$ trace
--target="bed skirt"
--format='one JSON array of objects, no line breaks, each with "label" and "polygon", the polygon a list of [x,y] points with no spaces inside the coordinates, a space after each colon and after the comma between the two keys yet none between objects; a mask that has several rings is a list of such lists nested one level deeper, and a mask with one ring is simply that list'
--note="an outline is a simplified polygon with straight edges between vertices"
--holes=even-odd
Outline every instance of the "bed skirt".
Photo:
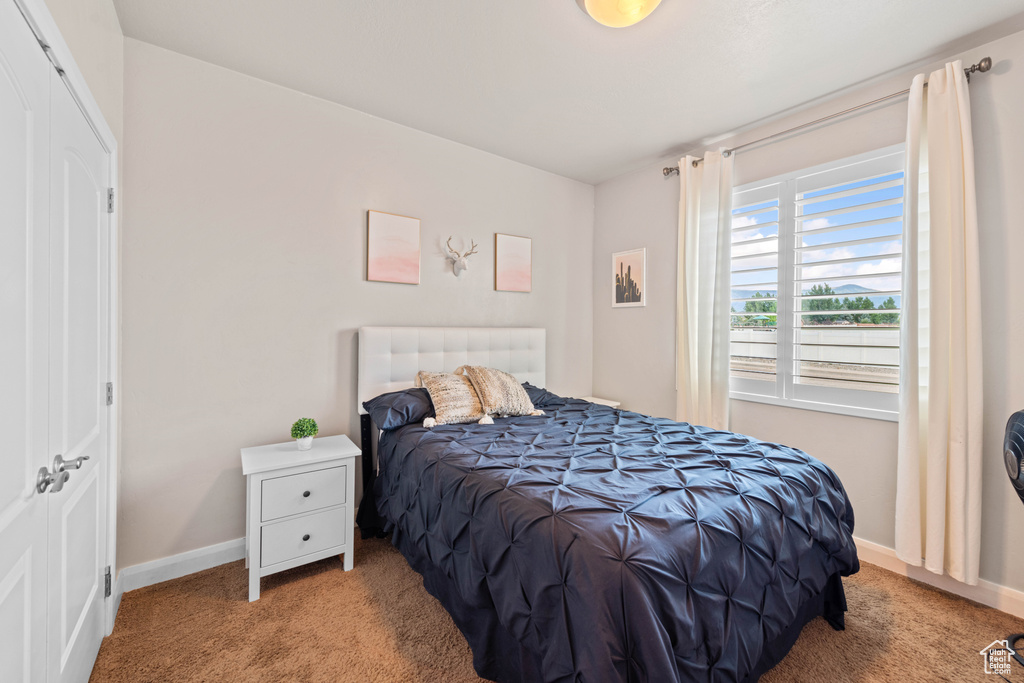
[{"label": "bed skirt", "polygon": [[[423,550],[398,529],[393,528],[392,543],[402,554],[413,569],[422,575],[425,589],[442,604],[466,639],[472,649],[474,669],[480,677],[501,683],[532,683],[543,680],[539,658],[536,654],[522,647],[500,622],[493,604],[488,600],[487,604],[476,604],[466,601],[445,574],[427,558]],[[840,574],[836,573],[829,577],[824,589],[804,602],[798,610],[796,617],[776,638],[765,644],[759,660],[752,671],[743,679],[743,683],[755,683],[762,675],[780,662],[792,648],[805,625],[820,615],[836,630],[844,630],[844,615],[847,609],[845,594]]]}]

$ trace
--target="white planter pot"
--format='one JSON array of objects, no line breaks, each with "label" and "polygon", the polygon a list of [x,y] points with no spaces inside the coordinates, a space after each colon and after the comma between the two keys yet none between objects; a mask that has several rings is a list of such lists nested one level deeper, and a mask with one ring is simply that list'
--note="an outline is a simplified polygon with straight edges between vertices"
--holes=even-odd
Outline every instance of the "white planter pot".
[{"label": "white planter pot", "polygon": [[298,450],[303,451],[307,451],[311,449],[314,437],[312,436],[297,439],[297,444]]}]

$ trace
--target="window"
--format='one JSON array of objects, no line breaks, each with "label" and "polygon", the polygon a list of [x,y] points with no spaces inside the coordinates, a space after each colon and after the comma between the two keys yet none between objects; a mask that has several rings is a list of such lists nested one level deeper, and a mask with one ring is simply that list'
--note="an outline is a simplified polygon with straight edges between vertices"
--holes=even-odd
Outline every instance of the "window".
[{"label": "window", "polygon": [[730,381],[731,397],[894,420],[898,409],[904,152],[902,145],[734,189],[732,229]]}]

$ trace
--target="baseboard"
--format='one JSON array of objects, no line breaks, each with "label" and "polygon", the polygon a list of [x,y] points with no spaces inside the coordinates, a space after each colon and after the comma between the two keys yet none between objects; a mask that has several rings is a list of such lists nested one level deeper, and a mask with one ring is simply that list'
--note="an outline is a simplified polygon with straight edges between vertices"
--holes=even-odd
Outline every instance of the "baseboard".
[{"label": "baseboard", "polygon": [[[245,538],[237,539],[125,568],[119,574],[117,582],[117,590],[120,594],[176,578],[245,558]],[[116,599],[120,602],[120,595],[116,593]]]},{"label": "baseboard", "polygon": [[981,579],[976,586],[967,585],[946,575],[937,575],[923,568],[908,565],[897,557],[895,550],[863,539],[855,538],[859,558],[863,561],[965,598],[999,610],[1020,618],[1024,618],[1024,592],[1013,589]]}]

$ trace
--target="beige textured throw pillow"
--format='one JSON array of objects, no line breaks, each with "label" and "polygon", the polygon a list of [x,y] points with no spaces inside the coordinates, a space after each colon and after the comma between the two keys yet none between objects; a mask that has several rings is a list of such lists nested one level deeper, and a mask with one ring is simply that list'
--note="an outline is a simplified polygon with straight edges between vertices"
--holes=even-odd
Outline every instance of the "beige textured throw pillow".
[{"label": "beige textured throw pillow", "polygon": [[513,375],[493,368],[466,365],[456,369],[456,373],[465,373],[478,395],[483,409],[488,415],[501,416],[543,415],[543,411],[536,410],[524,388]]},{"label": "beige textured throw pillow", "polygon": [[[417,383],[423,386],[429,393],[435,412],[435,417],[426,419],[424,426],[429,428],[435,425],[456,424],[478,422],[487,417],[476,392],[468,378],[460,374],[420,371],[417,376]],[[490,418],[484,423],[491,423]]]}]

